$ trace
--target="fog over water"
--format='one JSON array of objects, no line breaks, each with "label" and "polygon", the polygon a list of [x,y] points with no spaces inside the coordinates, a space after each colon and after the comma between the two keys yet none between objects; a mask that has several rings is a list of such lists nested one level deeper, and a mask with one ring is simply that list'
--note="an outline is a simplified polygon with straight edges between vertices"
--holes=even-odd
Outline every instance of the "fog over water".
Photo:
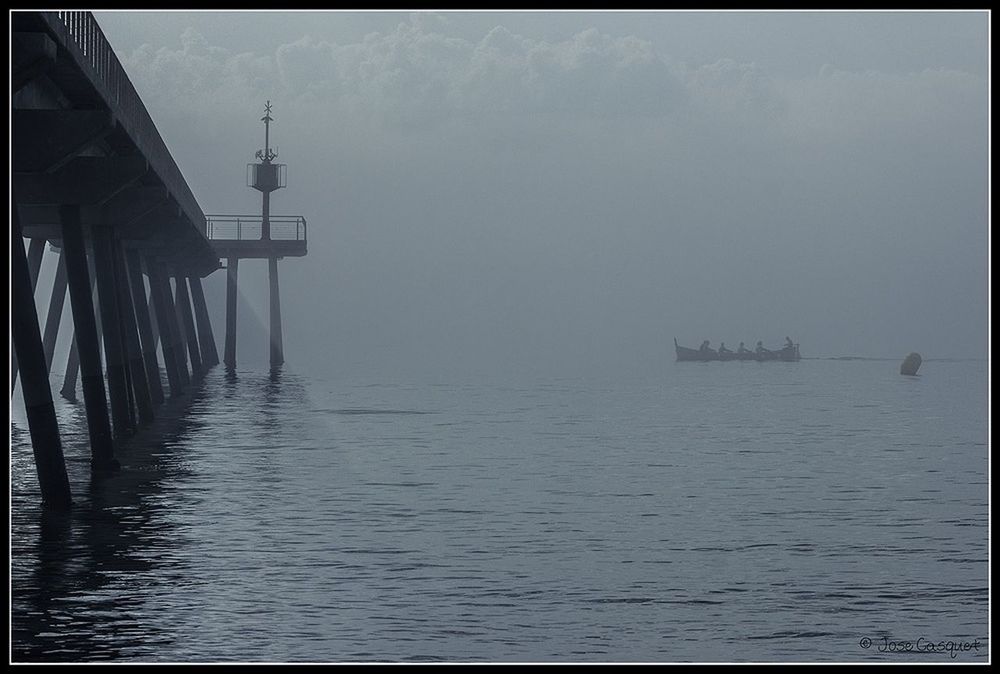
[{"label": "fog over water", "polygon": [[[260,195],[244,185],[244,166],[263,143],[262,103],[273,102],[272,142],[288,169],[288,187],[272,196],[272,214],[303,214],[309,222],[309,256],[280,264],[286,355],[290,367],[391,375],[639,373],[672,360],[672,338],[695,348],[701,341],[777,345],[789,334],[808,356],[986,357],[988,326],[988,14],[981,12],[607,12],[603,13],[97,12],[98,18],[206,213],[258,213]],[[240,362],[266,362],[266,263],[241,264]],[[205,283],[221,341],[225,280],[219,271]]]},{"label": "fog over water", "polygon": [[[986,662],[989,658],[989,12],[162,12],[108,11],[95,13],[205,214],[260,214],[260,194],[245,185],[245,167],[264,144],[264,101],[273,105],[270,139],[289,183],[271,197],[271,214],[306,217],[309,254],[279,262],[285,364],[269,368],[267,263],[241,261],[237,368],[214,367],[160,407],[138,435],[114,440],[120,472],[92,472],[87,407],[58,396],[72,335],[71,303],[66,302],[49,380],[74,503],[69,513],[43,508],[20,385],[11,399],[11,651],[18,661],[264,662],[507,661],[533,662]],[[804,357],[792,362],[676,362],[673,344],[779,347],[788,335]],[[203,281],[220,356],[224,342],[226,275],[220,269]],[[46,252],[34,295],[45,316],[57,256]],[[899,363],[911,351],[923,355],[919,376],[901,376]],[[924,650],[879,650],[922,638]]]}]

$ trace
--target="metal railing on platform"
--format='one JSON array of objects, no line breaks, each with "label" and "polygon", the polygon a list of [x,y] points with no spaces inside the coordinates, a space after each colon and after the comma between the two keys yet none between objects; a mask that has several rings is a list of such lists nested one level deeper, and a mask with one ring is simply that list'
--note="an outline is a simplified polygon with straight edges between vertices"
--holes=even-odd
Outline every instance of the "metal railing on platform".
[{"label": "metal railing on platform", "polygon": [[[206,215],[206,236],[211,240],[230,240],[247,241],[262,240],[262,215]],[[301,216],[269,216],[270,230],[270,239],[277,241],[305,241],[307,234],[307,224],[305,218]]]}]

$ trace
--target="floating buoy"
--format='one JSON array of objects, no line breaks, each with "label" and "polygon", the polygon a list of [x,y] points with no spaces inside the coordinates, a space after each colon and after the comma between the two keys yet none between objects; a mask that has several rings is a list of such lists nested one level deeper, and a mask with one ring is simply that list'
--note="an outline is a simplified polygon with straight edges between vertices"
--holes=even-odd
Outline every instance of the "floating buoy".
[{"label": "floating buoy", "polygon": [[915,376],[922,362],[920,354],[912,351],[904,360],[900,368],[900,372],[902,375]]}]

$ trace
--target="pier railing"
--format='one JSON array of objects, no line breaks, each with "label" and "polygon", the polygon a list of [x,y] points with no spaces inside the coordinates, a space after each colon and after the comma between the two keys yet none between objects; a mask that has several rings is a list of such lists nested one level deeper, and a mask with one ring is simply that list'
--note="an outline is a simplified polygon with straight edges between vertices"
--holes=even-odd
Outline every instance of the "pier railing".
[{"label": "pier railing", "polygon": [[115,53],[91,12],[85,11],[39,12],[52,34],[70,51],[95,88],[105,100],[119,122],[196,227],[201,225],[203,214],[186,181],[160,135],[146,108]]},{"label": "pier railing", "polygon": [[[263,219],[261,215],[206,215],[206,235],[211,240],[222,240],[245,241],[261,240]],[[269,216],[270,232],[270,239],[282,241],[306,241],[307,233],[307,226],[306,219],[301,216]]]}]

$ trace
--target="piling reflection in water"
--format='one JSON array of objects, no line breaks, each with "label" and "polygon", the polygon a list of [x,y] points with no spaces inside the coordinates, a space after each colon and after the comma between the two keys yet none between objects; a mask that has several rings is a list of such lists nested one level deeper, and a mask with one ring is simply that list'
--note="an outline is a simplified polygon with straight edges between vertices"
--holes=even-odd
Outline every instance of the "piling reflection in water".
[{"label": "piling reflection in water", "polygon": [[[115,504],[106,500],[103,488],[95,484],[91,492],[79,500],[90,499],[68,516],[44,512],[39,517],[36,549],[28,553],[38,560],[28,582],[15,588],[14,604],[28,610],[16,612],[12,627],[14,661],[66,661],[118,659],[144,653],[169,643],[170,637],[140,617],[149,577],[162,571],[162,564],[155,557],[155,537],[149,533],[158,527],[155,509],[125,502]],[[138,497],[149,494],[145,488]]]},{"label": "piling reflection in water", "polygon": [[[58,407],[77,506],[65,521],[42,524],[28,442],[17,425],[13,432],[13,631],[15,660],[133,660],[167,662],[400,661],[840,661],[867,658],[857,640],[877,633],[988,641],[988,448],[985,365],[932,363],[920,383],[893,375],[898,363],[804,361],[794,368],[672,369],[667,380],[617,383],[565,380],[522,383],[408,384],[311,378],[290,370],[210,372],[170,423],[159,413],[149,440],[122,443],[122,472],[91,483],[81,405]],[[896,654],[893,661],[929,659],[921,654]],[[986,648],[961,660],[985,661]]]},{"label": "piling reflection in water", "polygon": [[[148,657],[172,642],[172,637],[141,616],[148,593],[184,574],[172,572],[170,567],[178,564],[172,551],[181,544],[168,516],[175,482],[189,478],[189,468],[183,457],[184,438],[198,431],[199,417],[189,411],[202,402],[201,389],[192,389],[191,397],[162,409],[162,417],[139,440],[121,443],[119,457],[124,469],[116,473],[75,471],[76,505],[70,513],[56,513],[33,505],[32,496],[20,490],[12,495],[16,505],[12,513],[13,620],[12,625],[13,660],[53,662]],[[66,415],[77,426],[87,423],[82,404],[70,405]],[[85,442],[86,434],[75,433],[78,445]],[[86,446],[77,446],[77,453],[86,452]]]}]

